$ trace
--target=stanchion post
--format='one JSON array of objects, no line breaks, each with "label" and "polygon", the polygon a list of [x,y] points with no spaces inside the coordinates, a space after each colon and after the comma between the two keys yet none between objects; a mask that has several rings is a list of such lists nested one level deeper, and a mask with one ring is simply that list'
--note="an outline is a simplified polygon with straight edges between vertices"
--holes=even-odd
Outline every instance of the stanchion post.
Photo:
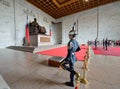
[{"label": "stanchion post", "polygon": [[84,84],[88,84],[88,80],[86,78],[86,62],[87,54],[85,57],[84,64],[83,73],[83,77],[80,82]]},{"label": "stanchion post", "polygon": [[88,56],[87,58],[87,51],[86,54],[84,57],[84,61],[82,69],[88,70],[87,60]]},{"label": "stanchion post", "polygon": [[77,73],[76,71],[76,84],[75,89],[80,89],[80,73]]}]

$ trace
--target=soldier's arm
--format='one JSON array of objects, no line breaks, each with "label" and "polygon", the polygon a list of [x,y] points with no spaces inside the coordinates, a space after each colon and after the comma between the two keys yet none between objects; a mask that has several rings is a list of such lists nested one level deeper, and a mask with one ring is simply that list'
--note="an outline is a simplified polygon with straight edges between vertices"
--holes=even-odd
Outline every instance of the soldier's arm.
[{"label": "soldier's arm", "polygon": [[67,58],[71,58],[73,51],[74,53],[74,47],[73,49],[74,45],[71,41],[70,44],[68,48],[68,51]]}]

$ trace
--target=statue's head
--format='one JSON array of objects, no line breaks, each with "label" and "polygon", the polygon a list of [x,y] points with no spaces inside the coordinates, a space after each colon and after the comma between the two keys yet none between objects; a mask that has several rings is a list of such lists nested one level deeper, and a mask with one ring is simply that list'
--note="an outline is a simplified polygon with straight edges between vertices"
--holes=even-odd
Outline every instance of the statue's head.
[{"label": "statue's head", "polygon": [[35,17],[34,19],[35,23],[37,20]]}]

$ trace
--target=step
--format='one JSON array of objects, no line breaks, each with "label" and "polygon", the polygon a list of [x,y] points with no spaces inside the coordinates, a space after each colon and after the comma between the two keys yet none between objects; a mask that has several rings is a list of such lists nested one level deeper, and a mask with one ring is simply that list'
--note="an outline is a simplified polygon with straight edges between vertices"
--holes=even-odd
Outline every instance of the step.
[{"label": "step", "polygon": [[6,48],[17,50],[29,52],[33,53],[33,52],[35,48],[35,47],[22,46],[10,46]]}]

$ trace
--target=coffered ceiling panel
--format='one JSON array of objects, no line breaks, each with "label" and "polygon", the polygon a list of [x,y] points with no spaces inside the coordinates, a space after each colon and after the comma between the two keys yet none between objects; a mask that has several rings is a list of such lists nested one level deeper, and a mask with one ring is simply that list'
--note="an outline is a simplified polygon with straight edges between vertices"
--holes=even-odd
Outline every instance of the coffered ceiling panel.
[{"label": "coffered ceiling panel", "polygon": [[65,16],[78,12],[86,10],[99,6],[107,4],[118,1],[120,1],[120,0],[25,0],[34,5],[48,14],[55,18],[59,18]]}]

